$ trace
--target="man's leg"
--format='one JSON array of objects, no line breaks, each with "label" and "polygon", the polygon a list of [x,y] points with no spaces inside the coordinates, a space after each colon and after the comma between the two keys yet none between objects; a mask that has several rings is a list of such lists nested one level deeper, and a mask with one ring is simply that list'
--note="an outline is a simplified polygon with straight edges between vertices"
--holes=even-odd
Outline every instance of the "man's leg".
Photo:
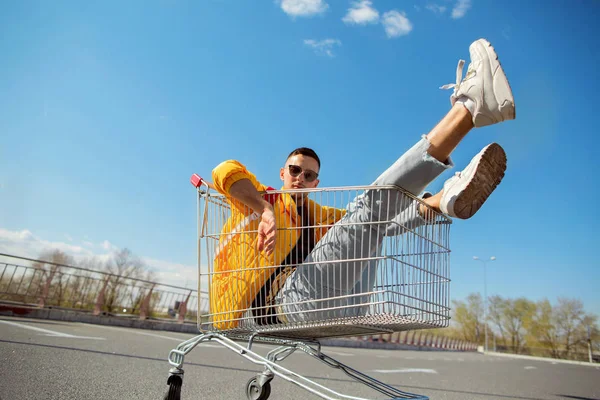
[{"label": "man's leg", "polygon": [[[327,233],[302,265],[288,279],[279,294],[278,300],[289,321],[323,319],[323,313],[304,313],[318,309],[342,307],[332,315],[344,315],[343,308],[352,294],[352,290],[363,274],[364,268],[372,261],[368,258],[379,253],[388,223],[413,203],[394,191],[373,189],[367,191],[353,202],[346,216]],[[374,186],[397,185],[413,193],[419,193],[434,179],[451,165],[450,154],[471,129],[514,118],[514,103],[508,83],[493,49],[488,42],[480,40],[471,45],[470,50],[472,61],[465,79],[455,86],[452,110],[433,128],[431,132],[400,158],[375,181]],[[484,191],[470,193],[484,199],[490,194]],[[486,171],[475,167],[475,171],[482,171],[484,176],[496,170]],[[458,190],[454,197],[459,196],[465,191]],[[478,161],[477,167],[484,165]],[[469,199],[473,202],[479,199]]]},{"label": "man's leg", "polygon": [[[373,258],[363,269],[360,280],[356,283],[347,302],[348,307],[345,311],[344,317],[355,317],[367,315],[373,311],[369,305],[370,293],[374,290],[376,285],[386,281],[385,276],[378,276],[378,273],[384,272],[379,267],[380,260],[374,258],[382,254],[373,254]],[[410,231],[415,232],[420,227],[435,220],[435,213],[431,211],[433,205],[424,208],[421,202],[415,200],[410,205],[394,218],[387,225],[385,232],[385,236],[398,236]],[[418,197],[424,202],[435,195],[425,192]]]}]

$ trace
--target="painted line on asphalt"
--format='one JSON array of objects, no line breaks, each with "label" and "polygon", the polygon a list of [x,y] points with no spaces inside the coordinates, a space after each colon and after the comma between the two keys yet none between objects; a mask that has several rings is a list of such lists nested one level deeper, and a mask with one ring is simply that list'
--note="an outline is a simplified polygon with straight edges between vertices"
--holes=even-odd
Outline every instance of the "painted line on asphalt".
[{"label": "painted line on asphalt", "polygon": [[533,366],[525,366],[524,369],[527,370],[537,369],[537,367]]},{"label": "painted line on asphalt", "polygon": [[322,352],[326,354],[331,354],[341,356],[354,356],[354,354],[341,352],[332,351],[328,351],[326,350]]},{"label": "painted line on asphalt", "polygon": [[375,372],[388,374],[389,373],[423,373],[434,374],[438,374],[437,370],[431,369],[430,369],[408,368],[402,368],[404,369],[384,370],[372,370]]},{"label": "painted line on asphalt", "polygon": [[103,340],[107,339],[100,337],[78,336],[50,330],[45,329],[31,326],[14,322],[4,320],[0,320],[0,322],[5,324],[18,327],[35,331],[43,333],[47,336],[56,337],[60,337],[78,339],[88,339]]},{"label": "painted line on asphalt", "polygon": [[[192,338],[184,339],[171,336],[162,335],[151,333],[145,332],[135,329],[130,329],[117,327],[101,325],[91,324],[83,324],[90,327],[104,328],[105,329],[118,331],[122,332],[125,331],[139,335],[159,338],[169,340],[180,342],[181,343]],[[219,348],[223,348],[223,346],[205,343],[201,343],[200,346],[207,347]]]}]

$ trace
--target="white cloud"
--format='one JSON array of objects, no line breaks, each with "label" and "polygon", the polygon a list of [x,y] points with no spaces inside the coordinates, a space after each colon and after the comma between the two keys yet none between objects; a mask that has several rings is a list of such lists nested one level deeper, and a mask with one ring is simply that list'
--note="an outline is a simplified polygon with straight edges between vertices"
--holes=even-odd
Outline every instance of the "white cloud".
[{"label": "white cloud", "polygon": [[119,249],[119,248],[111,243],[107,240],[104,240],[101,245],[102,248],[107,251],[114,251]]},{"label": "white cloud", "polygon": [[335,57],[332,50],[334,46],[341,46],[341,41],[337,39],[326,39],[319,41],[314,40],[310,39],[303,40],[305,45],[312,48],[317,54],[321,54],[325,55],[329,57]]},{"label": "white cloud", "polygon": [[36,236],[28,230],[12,231],[0,228],[0,252],[10,254],[31,258],[37,258],[43,252],[52,249],[57,249],[75,257],[88,257],[93,255],[90,251],[80,246],[62,242],[54,242],[42,239]]},{"label": "white cloud", "polygon": [[452,10],[451,16],[453,19],[457,19],[462,18],[471,7],[471,0],[458,0],[457,2]]},{"label": "white cloud", "polygon": [[72,242],[73,240],[73,239],[69,234],[65,234],[65,238],[69,241]]},{"label": "white cloud", "polygon": [[393,38],[409,34],[413,28],[412,24],[404,12],[399,12],[395,10],[387,12],[383,14],[382,20],[386,33],[389,38]]},{"label": "white cloud", "polygon": [[[155,271],[156,279],[162,283],[167,284],[184,287],[191,289],[197,289],[198,283],[198,269],[196,265],[188,265],[175,263],[167,261],[154,259],[143,257],[142,260],[145,264],[149,266]],[[202,290],[207,290],[208,287],[207,276],[204,276]]]},{"label": "white cloud", "polygon": [[347,15],[341,20],[347,24],[355,24],[360,25],[373,24],[378,23],[379,19],[379,12],[375,8],[371,7],[373,1],[366,0],[362,0],[353,2],[353,5],[350,9],[349,7]]},{"label": "white cloud", "polygon": [[277,3],[279,3],[283,11],[287,14],[293,17],[310,17],[315,15],[324,13],[328,9],[329,5],[325,1],[321,0],[276,0]]},{"label": "white cloud", "polygon": [[433,12],[437,14],[442,14],[448,9],[446,8],[448,7],[437,4],[430,3],[425,6],[426,9]]}]

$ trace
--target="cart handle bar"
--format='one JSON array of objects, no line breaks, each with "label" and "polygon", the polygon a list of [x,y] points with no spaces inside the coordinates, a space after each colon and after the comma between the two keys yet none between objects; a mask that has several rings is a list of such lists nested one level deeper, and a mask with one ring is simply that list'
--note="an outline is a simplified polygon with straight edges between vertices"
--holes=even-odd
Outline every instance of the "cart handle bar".
[{"label": "cart handle bar", "polygon": [[[190,179],[191,184],[195,187],[198,188],[203,184],[211,189],[216,190],[214,186],[211,182],[205,180],[197,174],[193,174]],[[264,197],[271,205],[275,205],[275,203],[279,197],[279,194],[271,194]],[[269,191],[275,191],[275,188],[269,186],[266,190]]]}]

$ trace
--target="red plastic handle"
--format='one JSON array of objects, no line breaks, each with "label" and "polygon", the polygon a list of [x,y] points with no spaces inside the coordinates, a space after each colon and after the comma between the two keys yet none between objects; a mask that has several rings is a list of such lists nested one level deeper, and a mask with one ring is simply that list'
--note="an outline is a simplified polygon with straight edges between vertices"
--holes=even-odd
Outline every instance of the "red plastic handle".
[{"label": "red plastic handle", "polygon": [[193,174],[190,179],[191,184],[195,187],[197,188],[202,185],[203,179],[197,174]]}]

